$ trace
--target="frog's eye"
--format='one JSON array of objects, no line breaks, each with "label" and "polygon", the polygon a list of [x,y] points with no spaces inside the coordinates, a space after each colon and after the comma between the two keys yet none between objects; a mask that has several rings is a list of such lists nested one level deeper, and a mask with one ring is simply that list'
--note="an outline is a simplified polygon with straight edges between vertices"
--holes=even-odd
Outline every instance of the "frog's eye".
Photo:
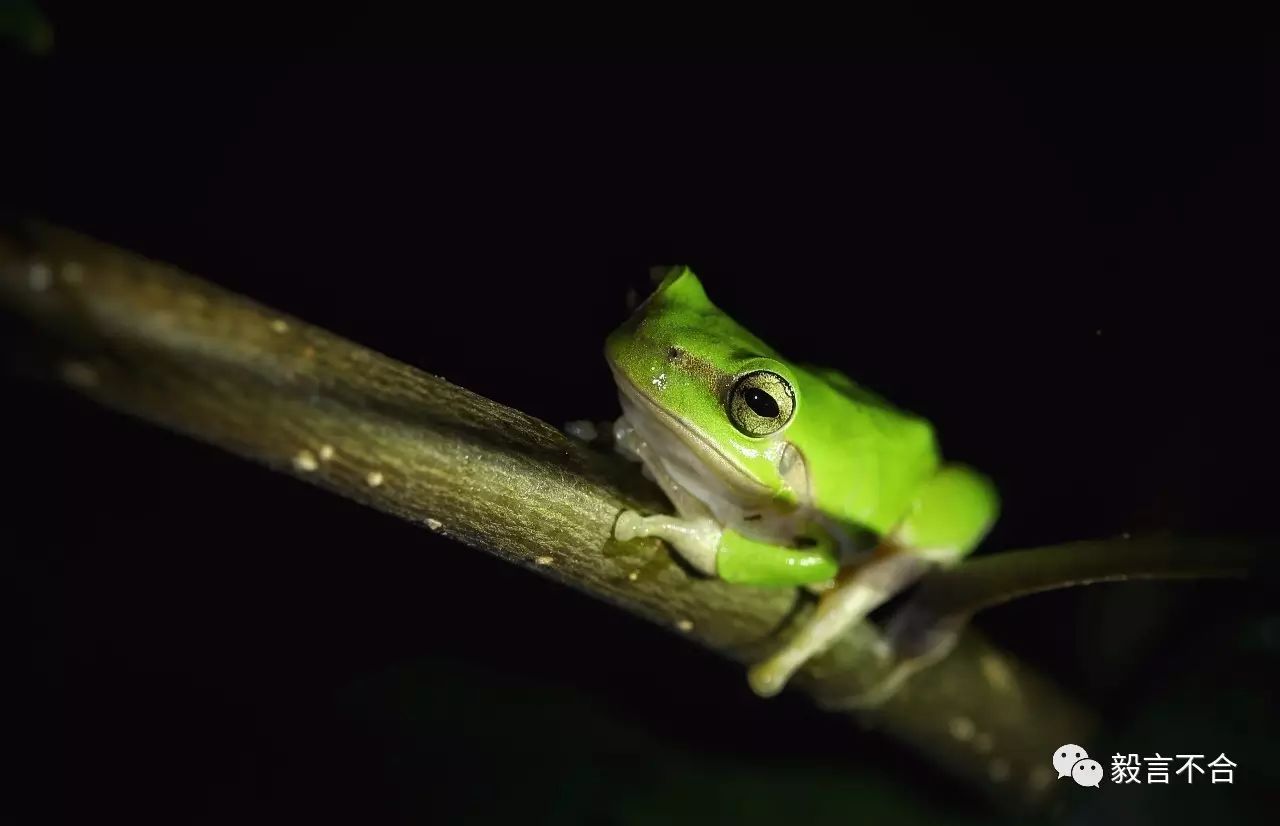
[{"label": "frog's eye", "polygon": [[756,371],[742,376],[735,384],[729,396],[728,412],[735,427],[746,435],[756,437],[768,435],[775,432],[787,424],[793,414],[795,405],[794,393],[789,383],[778,374],[767,371]]}]

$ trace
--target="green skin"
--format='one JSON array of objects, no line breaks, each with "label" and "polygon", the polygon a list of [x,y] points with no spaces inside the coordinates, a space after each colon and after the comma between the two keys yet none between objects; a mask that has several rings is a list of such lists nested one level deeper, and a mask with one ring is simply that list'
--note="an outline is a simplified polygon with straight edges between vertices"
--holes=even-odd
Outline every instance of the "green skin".
[{"label": "green skin", "polygon": [[841,633],[936,565],[954,564],[979,545],[998,515],[999,499],[990,481],[970,468],[942,462],[930,423],[896,407],[835,371],[791,363],[712,304],[697,277],[686,267],[671,268],[655,291],[606,342],[606,356],[618,386],[623,415],[613,429],[618,450],[639,461],[671,499],[679,516],[644,516],[628,510],[619,517],[614,534],[622,541],[652,535],[667,541],[696,569],[732,582],[760,586],[805,586],[823,593],[818,612],[783,649],[750,671],[750,685],[761,696],[776,694],[803,663],[827,648]]}]

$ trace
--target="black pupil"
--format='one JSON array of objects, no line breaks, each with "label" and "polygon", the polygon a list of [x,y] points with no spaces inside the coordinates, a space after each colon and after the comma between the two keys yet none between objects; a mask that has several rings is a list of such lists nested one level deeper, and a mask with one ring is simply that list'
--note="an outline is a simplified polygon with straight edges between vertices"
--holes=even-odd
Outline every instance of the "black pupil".
[{"label": "black pupil", "polygon": [[744,399],[753,412],[764,418],[773,418],[778,416],[780,412],[778,405],[775,399],[765,391],[754,387],[745,389]]}]

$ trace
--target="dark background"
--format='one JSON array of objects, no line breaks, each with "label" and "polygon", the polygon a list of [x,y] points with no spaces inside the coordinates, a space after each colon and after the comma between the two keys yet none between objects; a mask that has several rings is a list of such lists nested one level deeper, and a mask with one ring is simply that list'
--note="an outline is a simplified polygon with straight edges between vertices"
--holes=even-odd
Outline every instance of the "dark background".
[{"label": "dark background", "polygon": [[[946,453],[991,472],[1006,500],[989,552],[1153,528],[1273,536],[1275,489],[1270,229],[1276,216],[1264,67],[1218,55],[1063,58],[1000,62],[918,54],[811,63],[421,61],[91,60],[72,46],[41,59],[5,56],[6,205],[168,261],[553,423],[617,414],[601,341],[624,316],[623,297],[653,263],[689,262],[717,302],[788,355],[834,365],[937,423]],[[986,804],[886,738],[836,722],[795,697],[756,701],[740,672],[673,636],[470,549],[40,385],[5,380],[8,564],[21,643],[7,669],[21,692],[8,717],[23,771],[3,805],[36,805],[46,820],[107,814],[165,823],[358,818],[567,822],[988,822]],[[1239,764],[1235,785],[1075,789],[1061,814],[1074,822],[1260,821],[1277,798],[1275,677],[1280,641],[1274,589],[1259,582],[1100,586],[1027,599],[980,616],[981,627],[1106,714],[1105,749],[1151,753],[1225,753]]]}]

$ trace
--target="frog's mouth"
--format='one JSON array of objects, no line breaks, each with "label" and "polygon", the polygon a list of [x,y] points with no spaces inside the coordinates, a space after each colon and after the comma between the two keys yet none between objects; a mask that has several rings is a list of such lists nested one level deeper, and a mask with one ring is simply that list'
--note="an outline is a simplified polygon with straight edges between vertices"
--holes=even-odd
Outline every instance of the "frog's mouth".
[{"label": "frog's mouth", "polygon": [[628,378],[613,369],[624,414],[645,440],[659,449],[666,464],[674,463],[701,477],[713,477],[714,481],[730,489],[743,504],[753,504],[769,500],[770,496],[767,486],[753,478],[744,468],[719,446],[704,438],[687,424],[660,407]]}]

